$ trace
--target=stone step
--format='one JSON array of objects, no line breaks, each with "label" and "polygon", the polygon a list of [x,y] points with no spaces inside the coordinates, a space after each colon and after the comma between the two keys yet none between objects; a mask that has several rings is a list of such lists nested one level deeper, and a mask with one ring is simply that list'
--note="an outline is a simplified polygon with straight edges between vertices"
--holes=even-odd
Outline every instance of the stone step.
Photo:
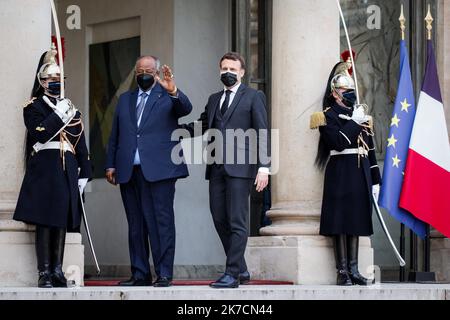
[{"label": "stone step", "polygon": [[110,287],[81,287],[69,289],[8,288],[0,288],[0,300],[134,300],[450,300],[450,284],[382,284],[369,287],[308,286],[242,286],[238,289],[226,290],[218,290],[207,287],[194,287],[178,286],[167,288],[142,287],[138,288]]}]

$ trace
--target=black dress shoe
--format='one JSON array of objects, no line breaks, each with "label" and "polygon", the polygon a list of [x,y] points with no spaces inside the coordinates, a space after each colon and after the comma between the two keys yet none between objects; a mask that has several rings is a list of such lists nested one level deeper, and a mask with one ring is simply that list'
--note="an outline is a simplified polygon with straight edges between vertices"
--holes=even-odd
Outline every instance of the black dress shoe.
[{"label": "black dress shoe", "polygon": [[219,289],[238,288],[239,286],[239,279],[233,277],[233,276],[226,274],[224,274],[221,278],[217,280],[217,281],[210,284],[210,287]]},{"label": "black dress shoe", "polygon": [[152,285],[155,287],[168,287],[172,286],[172,280],[166,277],[158,277],[154,284]]},{"label": "black dress shoe", "polygon": [[375,279],[371,280],[366,278],[362,276],[358,270],[358,264],[356,263],[351,263],[349,266],[349,275],[351,280],[354,285],[364,286],[368,286],[374,284]]},{"label": "black dress shoe", "polygon": [[359,237],[355,236],[347,236],[348,263],[348,267],[349,275],[351,280],[354,285],[366,286],[370,285],[374,283],[374,279],[370,280],[362,276],[359,271],[358,268]]},{"label": "black dress shoe", "polygon": [[38,285],[39,288],[53,288],[51,277],[51,273],[47,270],[45,271],[39,272],[39,276]]},{"label": "black dress shoe", "polygon": [[128,287],[135,286],[150,286],[152,285],[152,281],[150,280],[141,279],[137,279],[133,277],[132,277],[128,280],[119,282],[119,286],[130,286]]},{"label": "black dress shoe", "polygon": [[52,283],[53,287],[58,288],[67,288],[67,280],[64,275],[63,273],[52,273],[51,278]]},{"label": "black dress shoe", "polygon": [[348,271],[344,269],[340,269],[342,270],[338,270],[337,275],[337,283],[335,283],[339,286],[352,286],[353,284]]},{"label": "black dress shoe", "polygon": [[374,279],[371,280],[364,277],[359,273],[350,273],[350,278],[352,282],[354,285],[365,286],[369,286],[373,284],[374,284]]},{"label": "black dress shoe", "polygon": [[248,271],[244,271],[246,272],[240,273],[239,277],[239,281],[241,285],[247,285],[250,281],[250,273]]},{"label": "black dress shoe", "polygon": [[62,288],[67,288],[67,280],[62,269],[64,253],[66,233],[66,229],[60,228],[52,228],[50,231],[50,252],[52,264],[51,273],[51,278],[53,287]]},{"label": "black dress shoe", "polygon": [[67,288],[67,279],[66,279],[61,267],[62,266],[57,266],[53,271],[51,275],[51,279],[53,287],[60,288]]}]

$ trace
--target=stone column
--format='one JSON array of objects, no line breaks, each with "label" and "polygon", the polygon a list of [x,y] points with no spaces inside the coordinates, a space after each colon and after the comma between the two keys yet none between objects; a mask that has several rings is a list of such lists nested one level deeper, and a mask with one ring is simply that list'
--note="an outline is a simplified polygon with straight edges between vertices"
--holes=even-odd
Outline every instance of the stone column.
[{"label": "stone column", "polygon": [[[319,133],[309,129],[309,119],[311,114],[322,109],[321,103],[330,71],[339,58],[340,45],[339,13],[335,3],[326,0],[312,1],[285,0],[273,2],[273,52],[272,67],[273,71],[272,86],[272,127],[279,130],[279,143],[276,149],[277,141],[273,141],[273,150],[279,149],[279,170],[273,178],[272,197],[273,208],[268,213],[273,222],[271,226],[261,229],[260,233],[265,237],[250,239],[247,252],[248,263],[250,270],[256,278],[291,281],[297,284],[335,284],[336,272],[331,239],[319,236],[320,215],[323,184],[323,175],[313,166],[318,144]],[[363,261],[361,271],[365,271],[366,265],[372,264],[373,256],[369,239],[362,239],[360,255]]]},{"label": "stone column", "polygon": [[[0,130],[0,151],[1,157],[0,170],[0,286],[36,286],[37,280],[36,260],[34,246],[34,236],[33,227],[12,220],[23,176],[23,146],[25,129],[22,116],[23,104],[28,100],[34,80],[37,64],[42,53],[49,48],[51,32],[51,14],[49,1],[45,0],[1,0],[0,5],[0,37],[2,41],[0,45],[1,54],[0,65],[3,80],[0,89],[0,99],[2,103],[0,110],[1,125]],[[75,265],[83,271],[83,248],[80,235],[68,235],[67,242],[65,265]],[[82,279],[81,275],[77,277]]]}]

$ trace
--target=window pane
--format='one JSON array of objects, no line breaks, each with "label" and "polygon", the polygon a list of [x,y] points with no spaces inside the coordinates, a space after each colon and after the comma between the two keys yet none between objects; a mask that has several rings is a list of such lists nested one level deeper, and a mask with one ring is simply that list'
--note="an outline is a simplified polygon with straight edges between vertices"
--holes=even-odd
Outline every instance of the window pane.
[{"label": "window pane", "polygon": [[260,88],[259,87],[257,81],[260,78],[259,61],[259,11],[258,0],[250,0],[250,37],[249,41],[250,49],[250,61],[248,61],[249,66],[250,86],[256,89]]}]

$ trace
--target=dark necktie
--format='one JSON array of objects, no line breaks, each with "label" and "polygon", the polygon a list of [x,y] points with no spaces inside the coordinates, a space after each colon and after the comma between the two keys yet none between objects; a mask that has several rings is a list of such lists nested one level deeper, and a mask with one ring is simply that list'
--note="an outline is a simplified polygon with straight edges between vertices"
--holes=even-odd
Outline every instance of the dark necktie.
[{"label": "dark necktie", "polygon": [[222,104],[221,108],[221,112],[222,116],[225,115],[225,114],[228,109],[229,104],[230,102],[230,98],[232,91],[230,90],[226,90],[226,96],[224,102]]},{"label": "dark necktie", "polygon": [[147,95],[148,94],[144,92],[140,95],[141,99],[140,102],[137,108],[137,121],[139,124],[139,120],[141,116],[145,106]]}]

